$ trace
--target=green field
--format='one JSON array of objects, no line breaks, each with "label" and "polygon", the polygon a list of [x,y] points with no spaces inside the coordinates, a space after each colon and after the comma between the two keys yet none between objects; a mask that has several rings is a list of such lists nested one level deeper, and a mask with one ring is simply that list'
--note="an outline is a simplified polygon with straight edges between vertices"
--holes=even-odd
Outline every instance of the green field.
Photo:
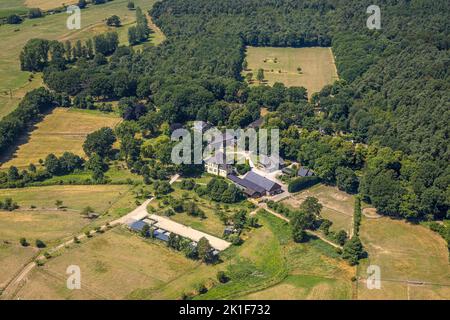
[{"label": "green field", "polygon": [[67,151],[83,156],[84,152],[82,146],[88,134],[103,127],[109,127],[114,128],[122,119],[113,113],[107,114],[95,111],[75,109],[60,108],[56,108],[53,112],[47,115],[42,121],[37,124],[35,129],[31,133],[29,137],[23,137],[14,153],[4,155],[0,160],[4,164],[0,167],[7,168],[11,166],[26,167],[31,163],[38,164],[39,159],[44,159],[48,154],[53,153],[58,156]]},{"label": "green field", "polygon": [[[264,69],[265,83],[271,85],[276,82],[280,82],[289,87],[294,86],[301,86],[307,89],[309,98],[314,93],[319,91],[326,85],[331,84],[338,79],[338,77],[333,54],[330,48],[315,47],[311,48],[285,48],[263,47],[253,47],[249,46],[246,52],[247,54],[246,59],[248,63],[248,67],[244,74],[251,72],[253,76],[252,84],[257,84],[256,76],[258,69]],[[296,69],[301,67],[301,73]]]},{"label": "green field", "polygon": [[[104,22],[105,19],[114,14],[118,15],[125,25],[133,23],[135,19],[135,15],[134,11],[129,11],[126,7],[128,0],[116,0],[102,5],[93,5],[82,11],[81,20],[82,28],[79,30],[68,30],[66,26],[67,14],[63,13],[46,16],[38,19],[26,19],[21,25],[4,25],[0,27],[0,39],[2,39],[3,49],[0,53],[0,118],[6,115],[16,107],[23,93],[32,89],[37,85],[34,81],[29,82],[30,72],[24,72],[20,71],[19,55],[23,47],[29,39],[36,38],[43,38],[51,40],[58,40],[62,41],[67,40],[75,41],[79,39],[86,39],[92,37],[97,34],[105,32],[107,28]],[[145,12],[150,9],[155,1],[135,0],[134,2],[136,6],[140,6]],[[7,3],[0,3],[0,12],[15,5],[22,7],[22,1],[18,1],[8,0]],[[126,39],[127,26],[124,26],[118,29],[122,41]],[[156,38],[158,42],[161,38]]]},{"label": "green field", "polygon": [[287,199],[281,202],[293,208],[298,208],[303,201],[308,197],[316,197],[323,206],[322,213],[321,213],[323,217],[333,222],[333,226],[329,229],[333,231],[345,230],[348,234],[352,227],[352,223],[354,208],[354,197],[334,187],[333,187],[320,184],[298,193]]}]

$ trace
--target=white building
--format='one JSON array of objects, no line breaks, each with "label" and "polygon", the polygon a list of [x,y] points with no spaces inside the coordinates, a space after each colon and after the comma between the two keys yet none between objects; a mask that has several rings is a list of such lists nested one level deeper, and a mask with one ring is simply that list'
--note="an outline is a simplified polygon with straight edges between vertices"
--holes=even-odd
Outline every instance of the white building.
[{"label": "white building", "polygon": [[225,155],[221,152],[217,152],[215,155],[210,157],[205,160],[205,168],[208,173],[215,175],[221,176],[226,178],[228,174],[232,173],[232,167],[231,165],[226,163],[225,159]]}]

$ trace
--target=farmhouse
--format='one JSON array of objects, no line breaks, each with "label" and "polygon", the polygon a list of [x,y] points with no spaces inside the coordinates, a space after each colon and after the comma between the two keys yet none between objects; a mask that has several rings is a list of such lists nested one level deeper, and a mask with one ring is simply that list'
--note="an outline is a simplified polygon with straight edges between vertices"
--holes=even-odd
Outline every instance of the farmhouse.
[{"label": "farmhouse", "polygon": [[208,173],[215,175],[221,176],[226,178],[228,174],[232,173],[232,167],[231,165],[226,163],[226,161],[225,154],[221,152],[217,152],[215,155],[210,157],[205,160],[205,168]]}]

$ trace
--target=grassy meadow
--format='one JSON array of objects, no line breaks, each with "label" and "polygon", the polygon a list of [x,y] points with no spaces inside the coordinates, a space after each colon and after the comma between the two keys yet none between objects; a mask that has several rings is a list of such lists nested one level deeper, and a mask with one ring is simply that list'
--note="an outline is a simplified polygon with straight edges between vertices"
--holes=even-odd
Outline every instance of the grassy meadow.
[{"label": "grassy meadow", "polygon": [[[347,299],[351,297],[351,288],[350,276],[353,269],[337,258],[332,248],[316,240],[304,245],[295,244],[290,241],[289,228],[284,222],[268,214],[261,214],[260,218],[262,227],[249,231],[244,243],[240,246],[230,248],[221,254],[223,262],[215,265],[208,265],[187,259],[180,253],[167,248],[165,244],[156,240],[145,240],[120,227],[94,237],[64,250],[62,254],[48,260],[44,266],[34,270],[29,280],[13,298],[28,299],[78,299],[82,298],[93,299],[99,298],[116,299],[179,299],[182,293],[194,294],[196,285],[203,282],[209,289],[208,293],[194,297],[197,299],[258,299],[264,297],[275,289],[276,294],[268,297],[273,299],[290,298],[300,299],[309,297],[339,299]],[[70,263],[80,265],[83,275],[82,290],[69,291],[65,287],[66,276],[65,270]],[[225,270],[231,279],[227,284],[219,284],[215,278],[218,270]],[[328,287],[335,284],[333,288]]]},{"label": "grassy meadow", "polygon": [[79,0],[25,0],[24,3],[27,7],[32,8],[39,8],[42,10],[47,10],[56,8],[61,7],[65,5],[77,4]]},{"label": "grassy meadow", "polygon": [[[285,48],[263,47],[254,47],[248,46],[246,59],[248,63],[248,67],[244,74],[253,73],[253,78],[252,83],[257,84],[256,76],[258,69],[264,69],[265,83],[271,85],[278,81],[289,87],[294,86],[304,86],[308,91],[308,98],[314,93],[318,92],[326,85],[331,84],[338,79],[337,71],[335,66],[333,53],[330,48],[315,47],[309,48]],[[296,69],[300,67],[300,72]]]},{"label": "grassy meadow", "polygon": [[[23,23],[18,25],[0,25],[0,37],[3,47],[0,53],[0,118],[15,109],[24,93],[31,90],[38,85],[39,81],[30,78],[31,73],[20,71],[19,55],[23,47],[29,39],[40,38],[63,41],[68,40],[73,41],[84,40],[113,29],[119,32],[121,44],[127,44],[127,29],[135,20],[135,13],[125,8],[129,0],[117,0],[100,5],[92,5],[81,11],[81,30],[68,30],[66,26],[67,14],[63,13],[51,15],[36,19],[25,19]],[[7,0],[0,3],[0,12],[12,10],[16,7],[26,11],[23,1],[13,0]],[[124,26],[117,28],[110,28],[105,25],[105,19],[114,14],[120,17]],[[155,0],[135,0],[134,3],[145,11],[151,8]],[[156,30],[150,41],[151,44],[153,39],[158,43],[162,41],[160,31]],[[45,0],[28,0],[31,2],[45,6],[55,1]],[[64,2],[68,4],[69,0]]]},{"label": "grassy meadow", "polygon": [[44,159],[48,154],[53,153],[58,156],[67,151],[83,156],[84,154],[82,147],[86,137],[90,133],[104,127],[109,127],[113,128],[122,120],[118,116],[112,113],[108,114],[96,111],[64,108],[56,108],[53,112],[49,114],[40,122],[36,126],[29,136],[23,137],[15,151],[11,154],[5,155],[3,159],[0,159],[3,163],[1,168],[7,168],[13,165],[19,167],[26,167],[31,163],[38,164],[39,159]]},{"label": "grassy meadow", "polygon": [[[122,214],[121,208],[125,208],[127,212],[135,207],[132,195],[129,192],[129,186],[123,185],[100,185],[96,186],[56,186],[34,187],[19,189],[0,189],[0,200],[9,197],[19,204],[20,208],[12,212],[0,211],[0,241],[18,242],[21,237],[25,237],[30,241],[41,239],[49,244],[58,243],[63,239],[70,239],[88,225],[97,225],[105,220],[113,218]],[[89,206],[99,215],[107,214],[98,219],[92,220],[85,218],[80,214],[83,209]],[[55,203],[56,199],[63,201],[63,207],[58,209]]]},{"label": "grassy meadow", "polygon": [[[368,258],[364,260],[358,268],[358,274],[360,278],[358,286],[358,299],[450,299],[450,270],[447,246],[444,240],[437,234],[422,225],[415,225],[399,220],[394,220],[386,217],[375,219],[363,218],[360,231],[360,237],[368,254]],[[381,290],[368,290],[364,280],[368,277],[366,271],[369,265],[376,265],[380,267],[381,273]]]},{"label": "grassy meadow", "polygon": [[308,197],[316,197],[323,206],[322,213],[321,213],[323,217],[333,222],[330,230],[334,231],[345,230],[348,234],[352,227],[352,222],[354,210],[354,198],[353,196],[342,191],[335,187],[320,184],[313,187],[293,195],[293,196],[282,201],[282,203],[293,208],[298,208],[303,201]]},{"label": "grassy meadow", "polygon": [[8,16],[12,14],[24,14],[28,12],[28,8],[25,5],[25,0],[2,0],[0,3],[0,18],[3,18]]}]

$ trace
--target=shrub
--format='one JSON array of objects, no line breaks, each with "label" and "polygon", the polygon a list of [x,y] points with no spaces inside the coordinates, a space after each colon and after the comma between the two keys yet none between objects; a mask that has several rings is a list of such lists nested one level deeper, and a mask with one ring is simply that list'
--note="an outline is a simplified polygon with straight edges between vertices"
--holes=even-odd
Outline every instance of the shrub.
[{"label": "shrub", "polygon": [[290,193],[294,193],[310,187],[320,182],[320,178],[313,176],[309,176],[311,177],[302,177],[294,179],[290,182],[288,186],[288,190]]},{"label": "shrub", "polygon": [[223,271],[218,271],[216,276],[218,281],[221,283],[225,283],[229,281],[229,278],[227,277],[225,272]]},{"label": "shrub", "polygon": [[208,290],[204,284],[202,283],[200,283],[195,286],[195,290],[199,293],[197,294],[203,294],[207,292]]},{"label": "shrub", "polygon": [[36,8],[30,8],[28,15],[29,18],[31,19],[38,18],[43,16],[43,14],[41,10],[42,9]]},{"label": "shrub", "polygon": [[13,15],[8,16],[6,20],[7,24],[20,24],[22,22],[22,18],[19,16],[15,14],[11,14]]},{"label": "shrub", "polygon": [[20,239],[19,241],[22,246],[25,247],[29,246],[29,244],[25,238],[20,238]]},{"label": "shrub", "polygon": [[0,210],[13,211],[19,208],[18,204],[15,202],[10,198],[6,198],[4,201],[0,201]]},{"label": "shrub", "polygon": [[41,248],[45,248],[46,246],[46,245],[42,240],[38,239],[37,238],[35,242],[36,246],[36,247]]}]

